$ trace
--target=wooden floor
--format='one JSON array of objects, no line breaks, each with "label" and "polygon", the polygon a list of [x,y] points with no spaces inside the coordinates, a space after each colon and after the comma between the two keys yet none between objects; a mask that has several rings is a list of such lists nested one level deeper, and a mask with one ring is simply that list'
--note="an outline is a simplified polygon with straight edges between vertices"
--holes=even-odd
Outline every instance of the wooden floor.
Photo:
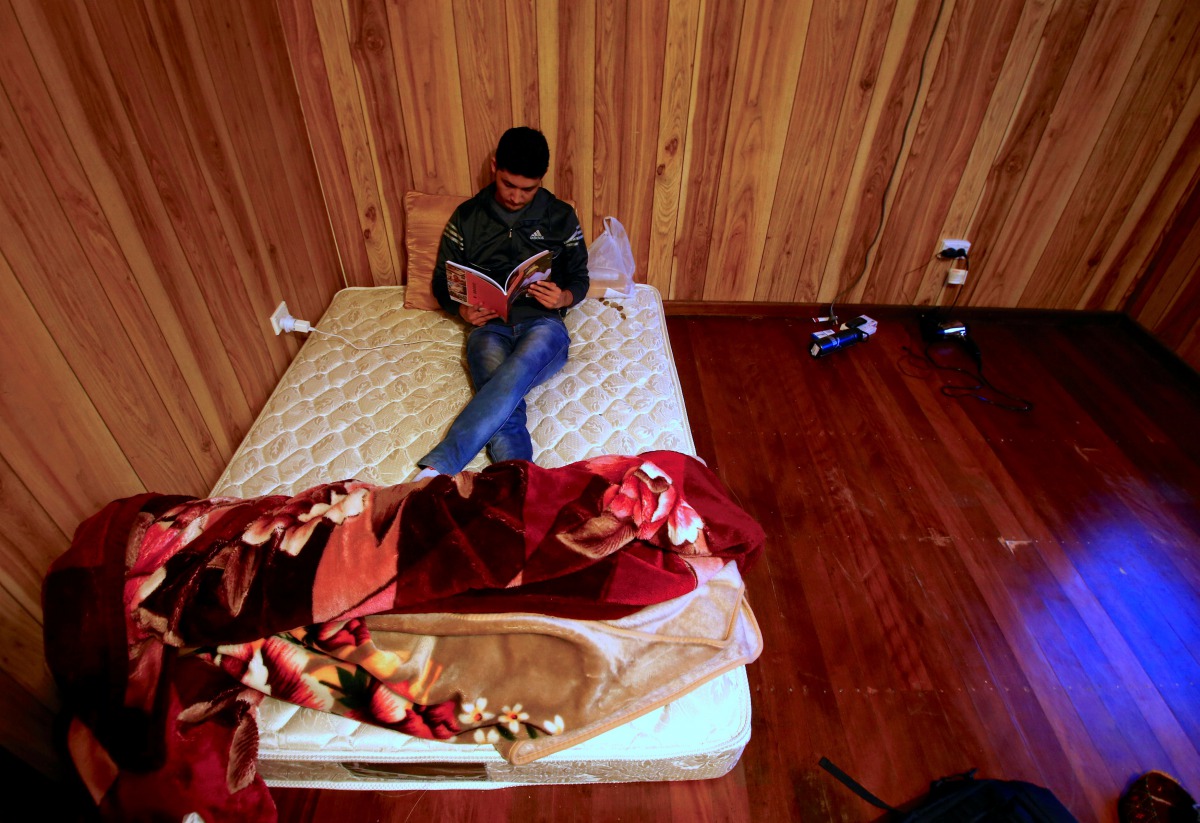
[{"label": "wooden floor", "polygon": [[[1028,780],[1049,787],[1082,820],[1116,820],[1115,801],[1131,777],[1150,769],[1163,769],[1200,794],[1200,381],[1123,320],[978,319],[970,326],[994,385],[1035,402],[1028,414],[944,395],[940,387],[962,376],[924,370],[903,348],[922,349],[914,320],[886,318],[872,341],[816,361],[807,352],[809,321],[784,318],[671,317],[668,324],[699,452],[768,531],[767,551],[746,582],[765,637],[765,654],[749,669],[754,711],[753,736],[733,773],[714,781],[443,792],[275,791],[281,820],[809,821],[878,819],[879,814],[816,765],[826,755],[886,800],[899,804],[917,797],[939,776],[978,767],[980,776]],[[947,363],[954,350],[934,352]]]}]

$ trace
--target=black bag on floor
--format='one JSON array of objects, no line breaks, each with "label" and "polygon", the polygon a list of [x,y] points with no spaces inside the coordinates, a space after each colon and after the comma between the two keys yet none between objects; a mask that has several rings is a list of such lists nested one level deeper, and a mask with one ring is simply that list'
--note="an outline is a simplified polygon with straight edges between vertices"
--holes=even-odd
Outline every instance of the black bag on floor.
[{"label": "black bag on floor", "polygon": [[891,812],[890,819],[894,823],[1079,823],[1076,819],[1048,789],[1026,782],[974,778],[975,770],[942,778],[931,783],[929,793],[910,811],[902,811],[885,803],[855,781],[827,759],[821,758],[820,765],[862,798],[876,807]]}]

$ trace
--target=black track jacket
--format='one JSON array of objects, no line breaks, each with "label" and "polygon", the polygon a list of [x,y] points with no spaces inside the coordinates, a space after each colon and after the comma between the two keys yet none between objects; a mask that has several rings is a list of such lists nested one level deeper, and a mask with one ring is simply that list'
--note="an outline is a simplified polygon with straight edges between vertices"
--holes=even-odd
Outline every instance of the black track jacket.
[{"label": "black track jacket", "polygon": [[[512,268],[542,249],[551,249],[553,257],[551,280],[560,287],[573,293],[572,306],[585,298],[589,285],[587,246],[574,209],[544,188],[539,189],[512,229],[499,218],[497,211],[502,208],[495,200],[495,186],[493,182],[459,206],[452,215],[443,232],[432,282],[433,295],[447,312],[457,317],[459,304],[450,298],[446,283],[445,262],[450,260],[481,270],[502,282]],[[546,309],[530,296],[517,299],[508,322],[514,323],[540,316],[559,314],[566,312]],[[502,322],[497,318],[489,322]]]}]

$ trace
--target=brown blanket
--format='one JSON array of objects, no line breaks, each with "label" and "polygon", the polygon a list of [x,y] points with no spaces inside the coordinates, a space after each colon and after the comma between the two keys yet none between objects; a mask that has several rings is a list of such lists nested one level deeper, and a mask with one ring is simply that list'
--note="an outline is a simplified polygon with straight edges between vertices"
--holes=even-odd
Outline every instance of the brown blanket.
[{"label": "brown blanket", "polygon": [[[345,655],[291,655],[296,683],[303,692],[303,705],[364,719],[376,725],[399,729],[369,707],[375,679],[385,686],[385,693],[413,695],[414,705],[394,698],[395,722],[412,706],[448,705],[457,717],[459,732],[445,742],[493,745],[508,762],[520,765],[576,745],[673,700],[734,667],[752,662],[761,651],[761,638],[735,563],[727,565],[713,578],[690,593],[615,620],[585,621],[529,613],[380,615],[369,617],[353,632],[362,642],[347,644]],[[299,716],[295,735],[285,734],[278,744],[283,747],[313,745],[308,718]],[[344,689],[356,689],[364,699],[348,700]],[[366,707],[366,714],[342,710],[342,705]]]},{"label": "brown blanket", "polygon": [[376,643],[407,658],[409,668],[441,672],[440,682],[430,685],[433,696],[455,694],[475,695],[475,710],[501,720],[497,725],[486,724],[459,736],[466,742],[491,742],[510,763],[527,763],[582,742],[667,703],[732,668],[752,662],[761,653],[761,637],[735,563],[729,565],[695,591],[616,620],[580,621],[535,614],[378,616],[367,619]]},{"label": "brown blanket", "polygon": [[[543,703],[536,718],[514,700],[489,705],[475,687],[456,690],[447,678],[435,694],[431,670],[407,678],[378,665],[399,652],[377,648],[360,618],[375,614],[489,614],[517,612],[590,620],[621,620],[650,605],[686,596],[731,561],[746,565],[760,551],[763,534],[755,522],[730,503],[720,482],[698,461],[677,453],[657,452],[635,457],[605,457],[548,471],[519,461],[416,484],[380,488],[352,481],[321,486],[294,497],[196,500],[148,494],[114,503],[81,525],[71,550],[54,564],[44,587],[47,657],[76,720],[71,735],[72,752],[101,807],[113,817],[198,812],[205,818],[270,819],[274,807],[253,769],[256,742],[253,707],[265,691],[308,706],[313,699],[353,716],[426,737],[533,741],[563,732],[566,719]],[[246,690],[227,674],[256,687]]]}]

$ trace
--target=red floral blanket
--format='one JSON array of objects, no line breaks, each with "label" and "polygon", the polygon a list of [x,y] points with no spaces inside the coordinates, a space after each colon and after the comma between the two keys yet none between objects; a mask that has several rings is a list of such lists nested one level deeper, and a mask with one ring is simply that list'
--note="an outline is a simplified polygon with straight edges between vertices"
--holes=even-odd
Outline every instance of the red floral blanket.
[{"label": "red floral blanket", "polygon": [[[362,657],[369,641],[359,618],[374,614],[528,612],[589,620],[618,618],[690,592],[731,560],[744,567],[760,552],[764,533],[748,515],[730,502],[720,481],[697,460],[674,452],[654,452],[636,457],[603,457],[550,470],[517,461],[414,484],[382,487],[351,481],[318,486],[294,497],[196,499],[149,494],[114,502],[81,525],[70,550],[54,564],[43,587],[47,657],[73,718],[69,740],[73,758],[102,810],[112,819],[169,818],[196,812],[208,821],[274,819],[274,804],[254,769],[257,741],[253,709],[265,691],[304,704],[314,682],[337,692],[343,713],[419,736],[444,739],[471,730],[516,726],[513,717],[466,713],[464,700],[425,704],[411,683],[389,681]],[[304,679],[288,660],[296,655],[329,657],[328,676]]]}]

